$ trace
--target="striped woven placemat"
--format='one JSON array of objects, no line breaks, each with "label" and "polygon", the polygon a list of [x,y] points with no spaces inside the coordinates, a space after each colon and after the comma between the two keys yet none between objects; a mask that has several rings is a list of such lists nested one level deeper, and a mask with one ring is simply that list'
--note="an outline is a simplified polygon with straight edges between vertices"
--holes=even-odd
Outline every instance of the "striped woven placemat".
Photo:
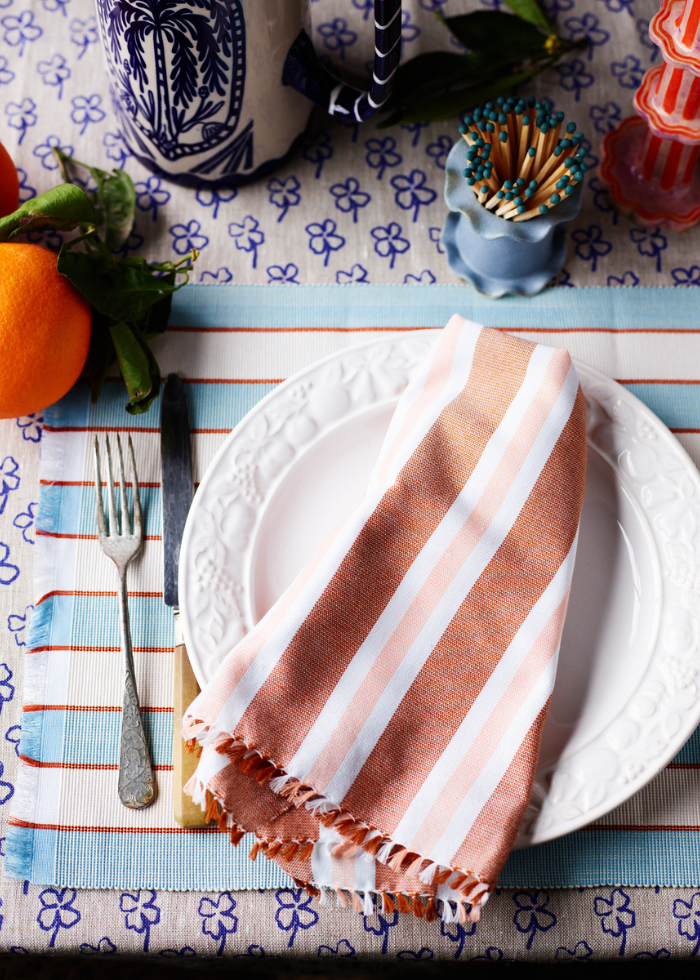
[{"label": "striped woven placemat", "polygon": [[[172,615],[162,601],[158,403],[146,415],[131,417],[124,412],[125,394],[121,383],[109,383],[96,406],[81,385],[46,412],[35,564],[36,605],[26,659],[20,769],[6,846],[6,872],[31,881],[79,887],[141,887],[208,890],[279,887],[289,882],[273,862],[247,860],[246,840],[236,850],[216,830],[182,831],[171,816]],[[673,430],[697,464],[700,459],[700,333],[692,289],[553,289],[534,299],[487,301],[463,286],[297,286],[290,288],[198,285],[185,288],[176,295],[170,331],[155,345],[163,374],[176,370],[187,378],[197,482],[228,432],[263,395],[298,369],[357,340],[428,327],[442,327],[453,312],[555,346],[566,346],[572,355],[621,381]],[[637,796],[593,826],[553,842],[512,854],[500,884],[566,886],[626,883],[632,885],[700,885],[700,835],[696,802],[700,788],[700,740],[695,735],[668,768]],[[138,462],[148,537],[141,557],[130,569],[130,608],[138,685],[152,744],[159,791],[156,805],[143,812],[126,811],[116,797],[121,679],[115,571],[99,550],[94,525],[92,435],[106,431],[131,432]],[[698,632],[697,610],[688,609],[689,628]]]}]

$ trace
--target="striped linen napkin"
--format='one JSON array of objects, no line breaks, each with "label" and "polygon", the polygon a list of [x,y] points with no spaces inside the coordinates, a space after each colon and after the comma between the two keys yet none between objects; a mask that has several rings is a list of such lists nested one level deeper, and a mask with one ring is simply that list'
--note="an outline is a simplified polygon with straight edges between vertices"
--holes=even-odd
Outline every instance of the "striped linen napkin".
[{"label": "striped linen napkin", "polygon": [[209,685],[191,705],[184,720],[183,737],[204,747],[197,770],[186,789],[236,842],[249,830],[256,834],[254,850],[274,859],[294,878],[323,899],[329,888],[368,911],[377,892],[384,906],[434,918],[441,901],[443,919],[478,918],[512,846],[528,803],[545,719],[555,679],[558,649],[569,595],[585,481],[586,451],[584,399],[568,352],[531,343],[452,316],[431,358],[412,379],[397,405],[363,502],[324,545],[273,608],[230,653]]}]

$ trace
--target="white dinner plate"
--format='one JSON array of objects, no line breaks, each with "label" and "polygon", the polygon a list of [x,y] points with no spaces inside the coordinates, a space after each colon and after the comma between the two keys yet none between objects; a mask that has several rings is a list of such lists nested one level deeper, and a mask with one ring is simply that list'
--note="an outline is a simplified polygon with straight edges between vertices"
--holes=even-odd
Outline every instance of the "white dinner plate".
[{"label": "white dinner plate", "polygon": [[[543,736],[539,770],[518,846],[540,843],[580,828],[627,800],[670,761],[700,722],[696,674],[700,659],[692,609],[700,589],[700,536],[691,499],[700,500],[700,475],[676,439],[648,408],[621,386],[586,365],[575,362],[586,399],[589,458],[581,530],[555,690]],[[205,686],[226,654],[275,602],[328,533],[360,502],[398,397],[439,336],[437,330],[427,330],[347,348],[309,366],[268,394],[232,431],[211,464],[193,500],[182,543],[179,591],[186,644],[200,686]]]}]

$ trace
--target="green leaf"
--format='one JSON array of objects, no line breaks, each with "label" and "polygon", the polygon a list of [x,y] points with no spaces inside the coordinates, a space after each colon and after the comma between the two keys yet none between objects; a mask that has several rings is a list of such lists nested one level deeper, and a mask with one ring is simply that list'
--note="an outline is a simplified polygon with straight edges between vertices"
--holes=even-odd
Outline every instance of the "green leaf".
[{"label": "green leaf", "polygon": [[492,80],[484,84],[430,97],[411,104],[409,108],[397,110],[386,119],[379,123],[378,128],[382,129],[398,124],[448,119],[509,91],[516,86],[542,72],[542,65],[524,71]]},{"label": "green leaf", "polygon": [[81,376],[89,384],[93,403],[97,401],[109,368],[115,362],[116,356],[114,347],[109,328],[113,321],[96,310],[92,307],[92,326],[89,352]]},{"label": "green leaf", "polygon": [[537,0],[505,0],[508,7],[520,18],[538,26],[549,33],[553,33],[553,28],[551,22],[546,14],[540,6]]},{"label": "green leaf", "polygon": [[[482,60],[491,59],[514,62],[520,59],[532,56],[543,49],[547,39],[540,29],[541,25],[520,17],[498,11],[477,11],[469,14],[443,18],[445,24],[456,38],[473,54],[480,55]],[[513,2],[532,3],[536,6],[533,0],[513,0]]]},{"label": "green leaf", "polygon": [[478,81],[480,66],[471,55],[460,55],[449,52],[431,52],[419,55],[400,65],[396,73],[392,94],[386,105],[386,109],[394,109],[434,91],[443,90],[453,84],[466,84],[471,79]]},{"label": "green leaf", "polygon": [[57,265],[58,271],[67,277],[98,311],[116,321],[140,321],[152,306],[178,289],[167,276],[156,277],[146,260],[141,257],[134,257],[124,260],[117,260],[102,251],[77,252],[64,245],[60,251]]},{"label": "green leaf", "polygon": [[131,325],[125,321],[120,321],[109,326],[110,332],[120,370],[125,382],[129,396],[130,404],[138,403],[147,398],[153,388],[153,379],[151,375],[151,363],[141,338],[137,336]]},{"label": "green leaf", "polygon": [[6,241],[23,231],[48,230],[69,231],[83,224],[93,224],[96,219],[95,209],[89,198],[81,188],[69,183],[64,183],[22,204],[16,211],[0,220],[0,241]]},{"label": "green leaf", "polygon": [[133,182],[129,175],[117,169],[110,174],[95,168],[88,168],[97,185],[98,232],[109,249],[118,250],[129,237],[134,224],[136,195]]},{"label": "green leaf", "polygon": [[[165,332],[168,324],[172,302],[172,295],[167,295],[151,306],[145,318],[140,325],[144,339],[148,340]],[[168,282],[174,284],[176,274],[172,273],[163,277]]]},{"label": "green leaf", "polygon": [[158,396],[160,392],[161,376],[159,366],[155,357],[149,346],[144,341],[143,345],[149,364],[149,373],[151,384],[151,389],[148,395],[136,402],[130,402],[125,407],[128,413],[134,415],[141,414],[147,412],[153,402]]}]

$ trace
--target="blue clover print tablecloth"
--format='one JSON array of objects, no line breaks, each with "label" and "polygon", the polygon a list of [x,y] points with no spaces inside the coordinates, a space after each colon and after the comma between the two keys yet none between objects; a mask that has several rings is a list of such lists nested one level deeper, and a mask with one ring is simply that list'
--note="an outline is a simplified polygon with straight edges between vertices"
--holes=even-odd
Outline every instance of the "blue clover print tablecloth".
[{"label": "blue clover print tablecloth", "polygon": [[[137,225],[123,253],[177,258],[194,246],[202,250],[195,279],[206,284],[452,283],[438,239],[445,214],[442,194],[444,162],[457,133],[455,121],[378,130],[372,124],[348,130],[319,115],[301,151],[283,170],[243,190],[180,189],[147,172],[130,158],[112,117],[94,13],[90,0],[0,0],[0,136],[20,168],[23,200],[58,182],[52,145],[103,168],[126,168],[137,184]],[[155,889],[89,891],[0,880],[0,949],[17,951],[73,951],[88,956],[142,954],[169,957],[308,955],[315,957],[397,957],[409,961],[444,957],[484,961],[538,959],[587,961],[600,958],[653,959],[697,955],[700,948],[700,890],[689,888],[500,889],[480,924],[429,924],[380,913],[367,917],[313,904],[295,888],[281,888],[267,892],[177,893]],[[15,795],[23,654],[33,607],[32,560],[43,415],[0,423],[0,747],[0,860],[4,854],[6,817]],[[547,0],[546,5],[562,35],[589,38],[589,49],[570,55],[531,88],[549,97],[588,134],[588,163],[595,164],[600,137],[630,112],[634,88],[645,69],[660,62],[646,31],[657,4],[643,0]],[[582,211],[572,226],[569,256],[559,286],[700,286],[698,232],[677,236],[663,229],[639,230],[612,211],[593,168],[586,179]],[[314,40],[324,56],[349,70],[365,72],[371,51],[372,3],[368,0],[313,0]],[[456,51],[433,15],[501,5],[500,0],[404,0],[404,59],[439,46]],[[54,234],[47,243],[57,249],[61,239]]]},{"label": "blue clover print tablecloth", "polygon": [[[458,133],[455,120],[377,130],[373,123],[346,128],[319,114],[301,151],[281,171],[244,190],[182,189],[148,173],[130,158],[111,111],[92,0],[0,0],[0,135],[20,167],[23,199],[54,184],[58,175],[52,147],[102,167],[125,167],[136,179],[138,221],[122,252],[177,257],[194,247],[202,251],[195,277],[202,282],[311,283],[417,282],[423,284],[454,281],[446,266],[438,237],[446,213],[442,197],[444,160]],[[569,256],[560,285],[699,285],[700,279],[695,232],[680,237],[662,229],[638,230],[613,212],[595,172],[599,139],[631,111],[632,97],[646,69],[659,62],[660,54],[647,36],[648,21],[657,8],[653,0],[543,0],[561,35],[589,40],[588,49],[572,53],[533,84],[532,92],[545,94],[587,133],[589,172],[581,212],[573,224]],[[340,69],[365,74],[371,63],[373,11],[371,0],[313,0],[314,40],[321,54]],[[403,59],[429,49],[456,50],[454,40],[435,18],[481,7],[503,8],[502,0],[405,0],[403,16]],[[58,248],[61,237],[53,235],[48,243]]]}]

